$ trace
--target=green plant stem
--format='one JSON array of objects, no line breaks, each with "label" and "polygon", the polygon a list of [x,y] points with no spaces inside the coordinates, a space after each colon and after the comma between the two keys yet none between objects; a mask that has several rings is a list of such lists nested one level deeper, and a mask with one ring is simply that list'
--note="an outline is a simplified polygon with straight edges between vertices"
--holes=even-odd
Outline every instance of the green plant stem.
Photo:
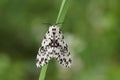
[{"label": "green plant stem", "polygon": [[[69,6],[69,1],[71,0],[63,0],[60,8],[56,22],[57,23],[63,23],[65,16]],[[60,28],[62,25],[62,24],[58,24]]]},{"label": "green plant stem", "polygon": [[39,80],[45,80],[46,71],[47,71],[48,64],[46,64],[43,68],[42,66],[41,72],[39,78]]},{"label": "green plant stem", "polygon": [[[69,4],[69,0],[63,0],[60,8],[59,13],[57,18],[56,23],[60,23],[64,21],[65,16],[68,9]],[[46,65],[43,67],[42,66],[41,72],[39,78],[39,80],[45,80],[46,71],[47,71],[48,64]],[[59,24],[59,28],[60,27],[63,25]]]}]

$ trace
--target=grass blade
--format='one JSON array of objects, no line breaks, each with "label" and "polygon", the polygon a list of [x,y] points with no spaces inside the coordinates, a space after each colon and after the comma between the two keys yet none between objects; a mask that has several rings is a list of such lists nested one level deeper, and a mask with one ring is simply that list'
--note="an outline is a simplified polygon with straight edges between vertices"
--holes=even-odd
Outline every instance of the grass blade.
[{"label": "grass blade", "polygon": [[[62,23],[64,20],[66,13],[68,9],[69,4],[69,0],[63,0],[60,8],[56,22],[57,23]],[[47,71],[48,64],[46,65],[43,67],[42,66],[41,72],[39,78],[39,80],[45,80],[46,71]],[[58,24],[60,28],[62,25],[62,24]]]},{"label": "grass blade", "polygon": [[[69,1],[71,0],[63,0],[60,8],[56,22],[57,23],[63,23],[65,16],[69,6]],[[61,24],[59,24],[59,27],[61,27]]]},{"label": "grass blade", "polygon": [[48,64],[46,64],[43,68],[42,66],[41,72],[39,78],[39,80],[45,80],[46,71],[47,71]]}]

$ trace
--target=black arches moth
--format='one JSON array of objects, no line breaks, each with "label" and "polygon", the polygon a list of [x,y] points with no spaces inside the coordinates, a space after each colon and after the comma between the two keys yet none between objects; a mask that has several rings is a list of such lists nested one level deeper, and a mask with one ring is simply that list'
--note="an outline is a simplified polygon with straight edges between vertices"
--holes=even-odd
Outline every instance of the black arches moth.
[{"label": "black arches moth", "polygon": [[57,25],[54,25],[50,26],[48,31],[46,33],[42,41],[41,47],[39,49],[36,60],[37,60],[36,65],[37,67],[41,67],[48,63],[51,58],[55,58],[59,63],[66,67],[70,67],[71,65],[71,60],[72,62],[71,58],[70,51],[69,53],[68,47],[64,40],[64,37],[62,33],[59,28],[60,27],[55,26]]}]

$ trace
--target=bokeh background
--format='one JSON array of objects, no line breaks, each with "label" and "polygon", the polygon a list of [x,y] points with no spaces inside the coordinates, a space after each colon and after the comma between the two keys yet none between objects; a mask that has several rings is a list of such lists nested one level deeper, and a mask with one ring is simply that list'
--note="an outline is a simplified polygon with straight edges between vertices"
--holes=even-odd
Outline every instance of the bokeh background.
[{"label": "bokeh background", "polygon": [[[69,69],[61,67],[55,60],[51,61],[50,61],[46,76],[46,80],[120,80],[120,4],[120,0],[71,0],[70,5],[65,18],[63,26],[61,28],[64,34],[65,38],[65,40],[68,44],[72,55],[73,61],[72,67]],[[36,56],[41,43],[41,41],[45,33],[48,29],[48,26],[41,24],[46,22],[49,23],[55,23],[59,10],[62,0],[0,0],[0,80],[38,80],[40,71],[40,69],[36,67],[35,62]]]}]

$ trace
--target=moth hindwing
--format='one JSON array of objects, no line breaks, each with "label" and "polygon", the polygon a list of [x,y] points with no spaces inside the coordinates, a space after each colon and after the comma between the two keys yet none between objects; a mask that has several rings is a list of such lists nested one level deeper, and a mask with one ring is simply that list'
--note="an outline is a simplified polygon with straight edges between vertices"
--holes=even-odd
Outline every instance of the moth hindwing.
[{"label": "moth hindwing", "polygon": [[71,57],[70,53],[68,49],[68,47],[64,40],[64,36],[63,36],[61,31],[60,30],[56,25],[51,25],[53,26],[50,26],[48,31],[46,33],[43,40],[42,41],[41,47],[39,49],[36,60],[37,60],[36,66],[39,67],[41,67],[48,63],[51,58],[55,58],[59,63],[66,67],[70,67],[71,65]]}]

